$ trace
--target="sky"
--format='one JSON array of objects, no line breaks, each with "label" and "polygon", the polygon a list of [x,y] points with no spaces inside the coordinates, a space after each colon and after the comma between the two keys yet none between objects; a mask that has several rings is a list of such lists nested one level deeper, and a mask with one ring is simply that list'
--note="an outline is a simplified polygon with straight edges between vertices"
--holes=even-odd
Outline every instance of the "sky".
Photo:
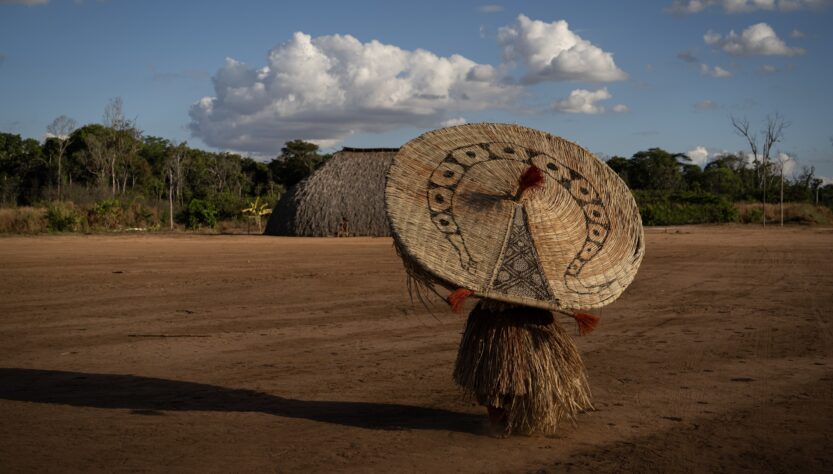
[{"label": "sky", "polygon": [[653,146],[687,154],[701,166],[722,152],[747,151],[746,141],[731,128],[730,117],[746,118],[757,131],[777,112],[789,122],[783,141],[774,147],[773,156],[788,160],[788,174],[813,165],[817,175],[833,178],[833,53],[833,0],[725,0],[449,2],[313,1],[0,0],[0,130],[42,140],[52,119],[65,114],[81,124],[101,122],[105,105],[114,97],[122,97],[125,113],[144,133],[207,149],[233,151],[265,160],[278,155],[285,140],[312,140],[330,152],[342,147],[397,147],[431,129],[468,122],[518,123],[564,137],[601,156],[629,156]]}]

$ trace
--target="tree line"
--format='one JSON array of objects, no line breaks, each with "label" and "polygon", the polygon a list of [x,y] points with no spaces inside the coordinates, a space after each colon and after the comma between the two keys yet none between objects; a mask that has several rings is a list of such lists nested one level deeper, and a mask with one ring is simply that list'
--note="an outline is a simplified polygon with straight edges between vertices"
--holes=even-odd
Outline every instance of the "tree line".
[{"label": "tree line", "polygon": [[[84,220],[91,227],[140,226],[174,227],[175,222],[190,227],[215,224],[219,220],[240,219],[243,209],[252,209],[255,198],[258,206],[273,207],[286,189],[306,177],[330,158],[314,144],[298,140],[287,142],[279,154],[267,162],[228,152],[210,152],[141,132],[135,121],[125,117],[122,101],[118,97],[107,103],[102,122],[76,127],[73,120],[61,115],[48,126],[44,142],[10,133],[0,133],[0,207],[29,206],[48,207],[58,223],[67,220],[66,227]],[[633,190],[645,224],[674,224],[739,221],[736,202],[800,202],[833,208],[833,184],[823,185],[812,167],[804,167],[796,176],[784,176],[784,163],[769,158],[771,148],[781,139],[786,123],[777,114],[764,129],[762,151],[746,120],[732,118],[732,126],[750,145],[752,161],[742,152],[720,155],[701,168],[684,154],[653,148],[635,153],[629,158],[615,155],[606,162]],[[764,210],[744,217],[747,221],[766,220]]]},{"label": "tree line", "polygon": [[[682,153],[671,153],[659,148],[653,148],[635,153],[631,158],[614,156],[606,162],[628,185],[634,193],[646,224],[670,224],[737,221],[736,207],[732,203],[743,202],[762,202],[764,198],[768,204],[779,204],[783,192],[783,202],[815,204],[833,208],[833,184],[823,185],[823,181],[816,176],[814,167],[805,167],[794,176],[788,176],[784,173],[786,162],[758,159],[749,160],[744,152],[728,153],[718,156],[703,167],[693,163],[688,156]],[[747,220],[760,222],[764,218],[763,210],[756,210]]]},{"label": "tree line", "polygon": [[77,206],[92,208],[105,201],[112,207],[145,206],[154,212],[163,225],[172,225],[174,221],[187,225],[194,221],[188,209],[201,208],[215,219],[235,219],[241,217],[241,210],[257,197],[272,207],[286,189],[306,177],[330,158],[329,154],[321,154],[317,145],[299,140],[287,142],[279,155],[265,163],[236,153],[204,151],[160,137],[145,135],[132,120],[125,118],[121,99],[113,99],[106,108],[103,122],[76,127],[71,119],[61,116],[49,125],[47,137],[43,142],[15,134],[0,132],[0,206],[40,206],[56,202],[71,202]]}]

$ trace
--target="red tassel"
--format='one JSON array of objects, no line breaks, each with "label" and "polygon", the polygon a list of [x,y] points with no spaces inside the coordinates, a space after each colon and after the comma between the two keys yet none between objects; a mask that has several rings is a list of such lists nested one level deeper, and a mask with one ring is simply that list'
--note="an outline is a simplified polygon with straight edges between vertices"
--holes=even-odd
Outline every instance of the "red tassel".
[{"label": "red tassel", "polygon": [[594,315],[586,313],[575,313],[573,316],[576,321],[578,326],[579,334],[583,336],[589,333],[595,329],[598,324],[600,318]]},{"label": "red tassel", "polygon": [[465,299],[473,294],[473,291],[463,288],[459,288],[448,296],[447,301],[450,305],[453,312],[458,313],[463,309]]},{"label": "red tassel", "polygon": [[544,182],[544,176],[539,168],[532,164],[521,176],[520,178],[518,190],[516,195],[518,200],[522,196],[523,192],[531,188],[539,186]]}]

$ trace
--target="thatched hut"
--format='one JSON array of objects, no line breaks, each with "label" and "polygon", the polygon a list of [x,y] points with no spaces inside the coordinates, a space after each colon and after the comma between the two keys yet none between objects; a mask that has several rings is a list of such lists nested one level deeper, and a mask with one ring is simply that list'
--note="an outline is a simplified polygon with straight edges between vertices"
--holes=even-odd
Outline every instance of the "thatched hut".
[{"label": "thatched hut", "polygon": [[385,210],[384,198],[386,173],[398,149],[394,148],[343,148],[309,177],[290,188],[276,205],[269,219],[264,233],[268,235],[299,236],[336,236],[345,226],[349,228],[349,235],[362,236],[389,236],[390,232]]}]

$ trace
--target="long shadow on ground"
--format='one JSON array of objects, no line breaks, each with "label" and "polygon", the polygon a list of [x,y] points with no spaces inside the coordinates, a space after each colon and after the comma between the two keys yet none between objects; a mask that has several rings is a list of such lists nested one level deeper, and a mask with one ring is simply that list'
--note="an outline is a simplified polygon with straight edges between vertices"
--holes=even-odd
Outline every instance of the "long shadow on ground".
[{"label": "long shadow on ground", "polygon": [[0,368],[0,399],[87,407],[132,409],[139,414],[157,414],[161,411],[259,412],[283,417],[298,418],[363,428],[387,430],[415,429],[456,431],[476,434],[481,432],[483,417],[439,409],[396,404],[342,401],[310,401],[290,399],[252,390],[236,389],[204,384],[130,375],[89,373],[13,368]]}]

